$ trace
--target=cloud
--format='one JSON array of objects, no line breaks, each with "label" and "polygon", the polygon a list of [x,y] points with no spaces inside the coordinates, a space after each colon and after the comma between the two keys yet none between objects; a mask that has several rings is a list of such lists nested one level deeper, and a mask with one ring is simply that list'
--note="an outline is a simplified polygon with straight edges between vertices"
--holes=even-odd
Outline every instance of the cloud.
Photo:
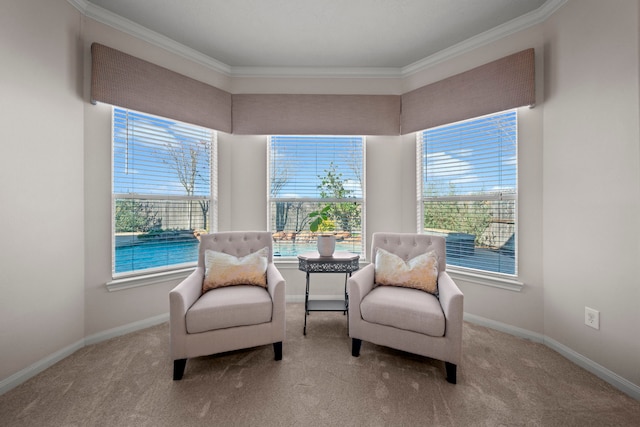
[{"label": "cloud", "polygon": [[[426,155],[427,172],[429,177],[434,178],[447,178],[468,182],[471,180],[477,180],[477,176],[473,173],[474,169],[471,163],[444,152],[438,152],[436,153],[431,153]],[[459,153],[464,156],[468,155],[465,149],[464,152]]]}]

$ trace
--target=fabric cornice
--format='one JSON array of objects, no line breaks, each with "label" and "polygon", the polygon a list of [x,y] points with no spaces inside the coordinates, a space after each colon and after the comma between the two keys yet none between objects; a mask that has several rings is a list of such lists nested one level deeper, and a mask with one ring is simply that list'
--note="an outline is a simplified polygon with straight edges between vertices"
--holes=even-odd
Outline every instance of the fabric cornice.
[{"label": "fabric cornice", "polygon": [[533,47],[401,95],[256,94],[233,94],[98,43],[92,43],[91,102],[98,101],[234,134],[331,135],[400,135],[513,108],[535,104],[535,60]]},{"label": "fabric cornice", "polygon": [[94,42],[91,47],[92,61],[91,92],[91,102],[97,101],[177,120],[225,132],[231,132],[231,94],[220,89],[119,51]]},{"label": "fabric cornice", "polygon": [[534,49],[530,48],[459,74],[417,89],[402,95],[401,133],[406,134],[445,124],[519,107],[535,104],[535,70]]},{"label": "fabric cornice", "polygon": [[322,135],[400,135],[400,117],[401,99],[399,95],[314,95],[292,94],[240,94],[232,96],[233,134]]}]

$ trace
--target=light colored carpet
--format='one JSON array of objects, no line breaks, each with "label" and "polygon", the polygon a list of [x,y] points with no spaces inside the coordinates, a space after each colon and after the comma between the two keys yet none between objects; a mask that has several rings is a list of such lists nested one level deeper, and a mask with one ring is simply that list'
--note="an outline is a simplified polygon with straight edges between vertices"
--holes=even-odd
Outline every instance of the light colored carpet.
[{"label": "light colored carpet", "polygon": [[0,425],[5,426],[312,426],[336,425],[347,426],[421,425],[448,426],[640,426],[640,403],[542,345],[469,323],[464,326],[463,364],[458,368],[458,385],[446,383],[443,362],[413,355],[363,342],[360,358],[351,357],[346,317],[340,313],[312,313],[308,319],[307,337],[303,336],[303,305],[287,304],[287,338],[283,347],[283,361],[274,362],[272,345],[189,360],[183,381],[172,382],[172,362],[169,356],[169,327],[164,324],[86,347],[0,397]]}]

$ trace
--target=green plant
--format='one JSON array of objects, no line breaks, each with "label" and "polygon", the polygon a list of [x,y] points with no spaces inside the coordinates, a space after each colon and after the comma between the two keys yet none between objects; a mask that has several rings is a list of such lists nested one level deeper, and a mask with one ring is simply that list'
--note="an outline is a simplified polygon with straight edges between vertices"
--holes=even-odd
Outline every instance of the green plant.
[{"label": "green plant", "polygon": [[309,227],[312,232],[317,232],[319,228],[323,222],[328,220],[328,213],[331,208],[331,205],[327,205],[320,210],[309,212],[308,216],[311,220]]},{"label": "green plant", "polygon": [[153,203],[129,199],[117,199],[115,208],[116,232],[148,232],[152,230],[161,228],[162,224],[162,219]]},{"label": "green plant", "polygon": [[323,220],[322,224],[320,224],[318,228],[318,232],[325,233],[333,233],[336,229],[336,225],[335,220],[331,219],[325,219],[327,220]]},{"label": "green plant", "polygon": [[[318,176],[320,183],[317,187],[320,192],[320,198],[347,199],[353,197],[354,191],[346,187],[347,181],[337,169],[335,164],[331,161],[329,169],[325,169],[325,176]],[[351,202],[340,202],[338,203],[332,203],[331,207],[327,212],[329,216],[335,220],[337,226],[344,231],[351,231],[360,227],[360,207],[357,203]],[[355,176],[360,176],[357,172]]]}]

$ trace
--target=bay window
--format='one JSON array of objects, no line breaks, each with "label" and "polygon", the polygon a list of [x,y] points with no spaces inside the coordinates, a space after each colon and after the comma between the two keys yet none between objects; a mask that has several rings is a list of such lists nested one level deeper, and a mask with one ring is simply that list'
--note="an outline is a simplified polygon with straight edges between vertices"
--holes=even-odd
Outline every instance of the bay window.
[{"label": "bay window", "polygon": [[215,155],[216,133],[211,130],[130,110],[113,107],[112,216],[113,243],[112,276],[116,276],[148,273],[177,269],[195,265],[198,255],[198,236],[215,228],[216,201],[215,197]]},{"label": "bay window", "polygon": [[[365,138],[360,136],[273,136],[269,138],[268,159],[268,223],[274,238],[274,256],[279,257],[294,257],[301,252],[315,251],[318,233],[328,233],[336,235],[336,250],[352,252],[364,256],[363,226],[365,193],[364,180],[364,150]],[[325,211],[327,217],[314,232],[310,227],[314,217],[313,212]]]},{"label": "bay window", "polygon": [[418,182],[418,216],[419,232],[441,235],[447,239],[447,264],[460,269],[509,275],[517,275],[517,110],[511,110],[425,130],[417,134]]}]

